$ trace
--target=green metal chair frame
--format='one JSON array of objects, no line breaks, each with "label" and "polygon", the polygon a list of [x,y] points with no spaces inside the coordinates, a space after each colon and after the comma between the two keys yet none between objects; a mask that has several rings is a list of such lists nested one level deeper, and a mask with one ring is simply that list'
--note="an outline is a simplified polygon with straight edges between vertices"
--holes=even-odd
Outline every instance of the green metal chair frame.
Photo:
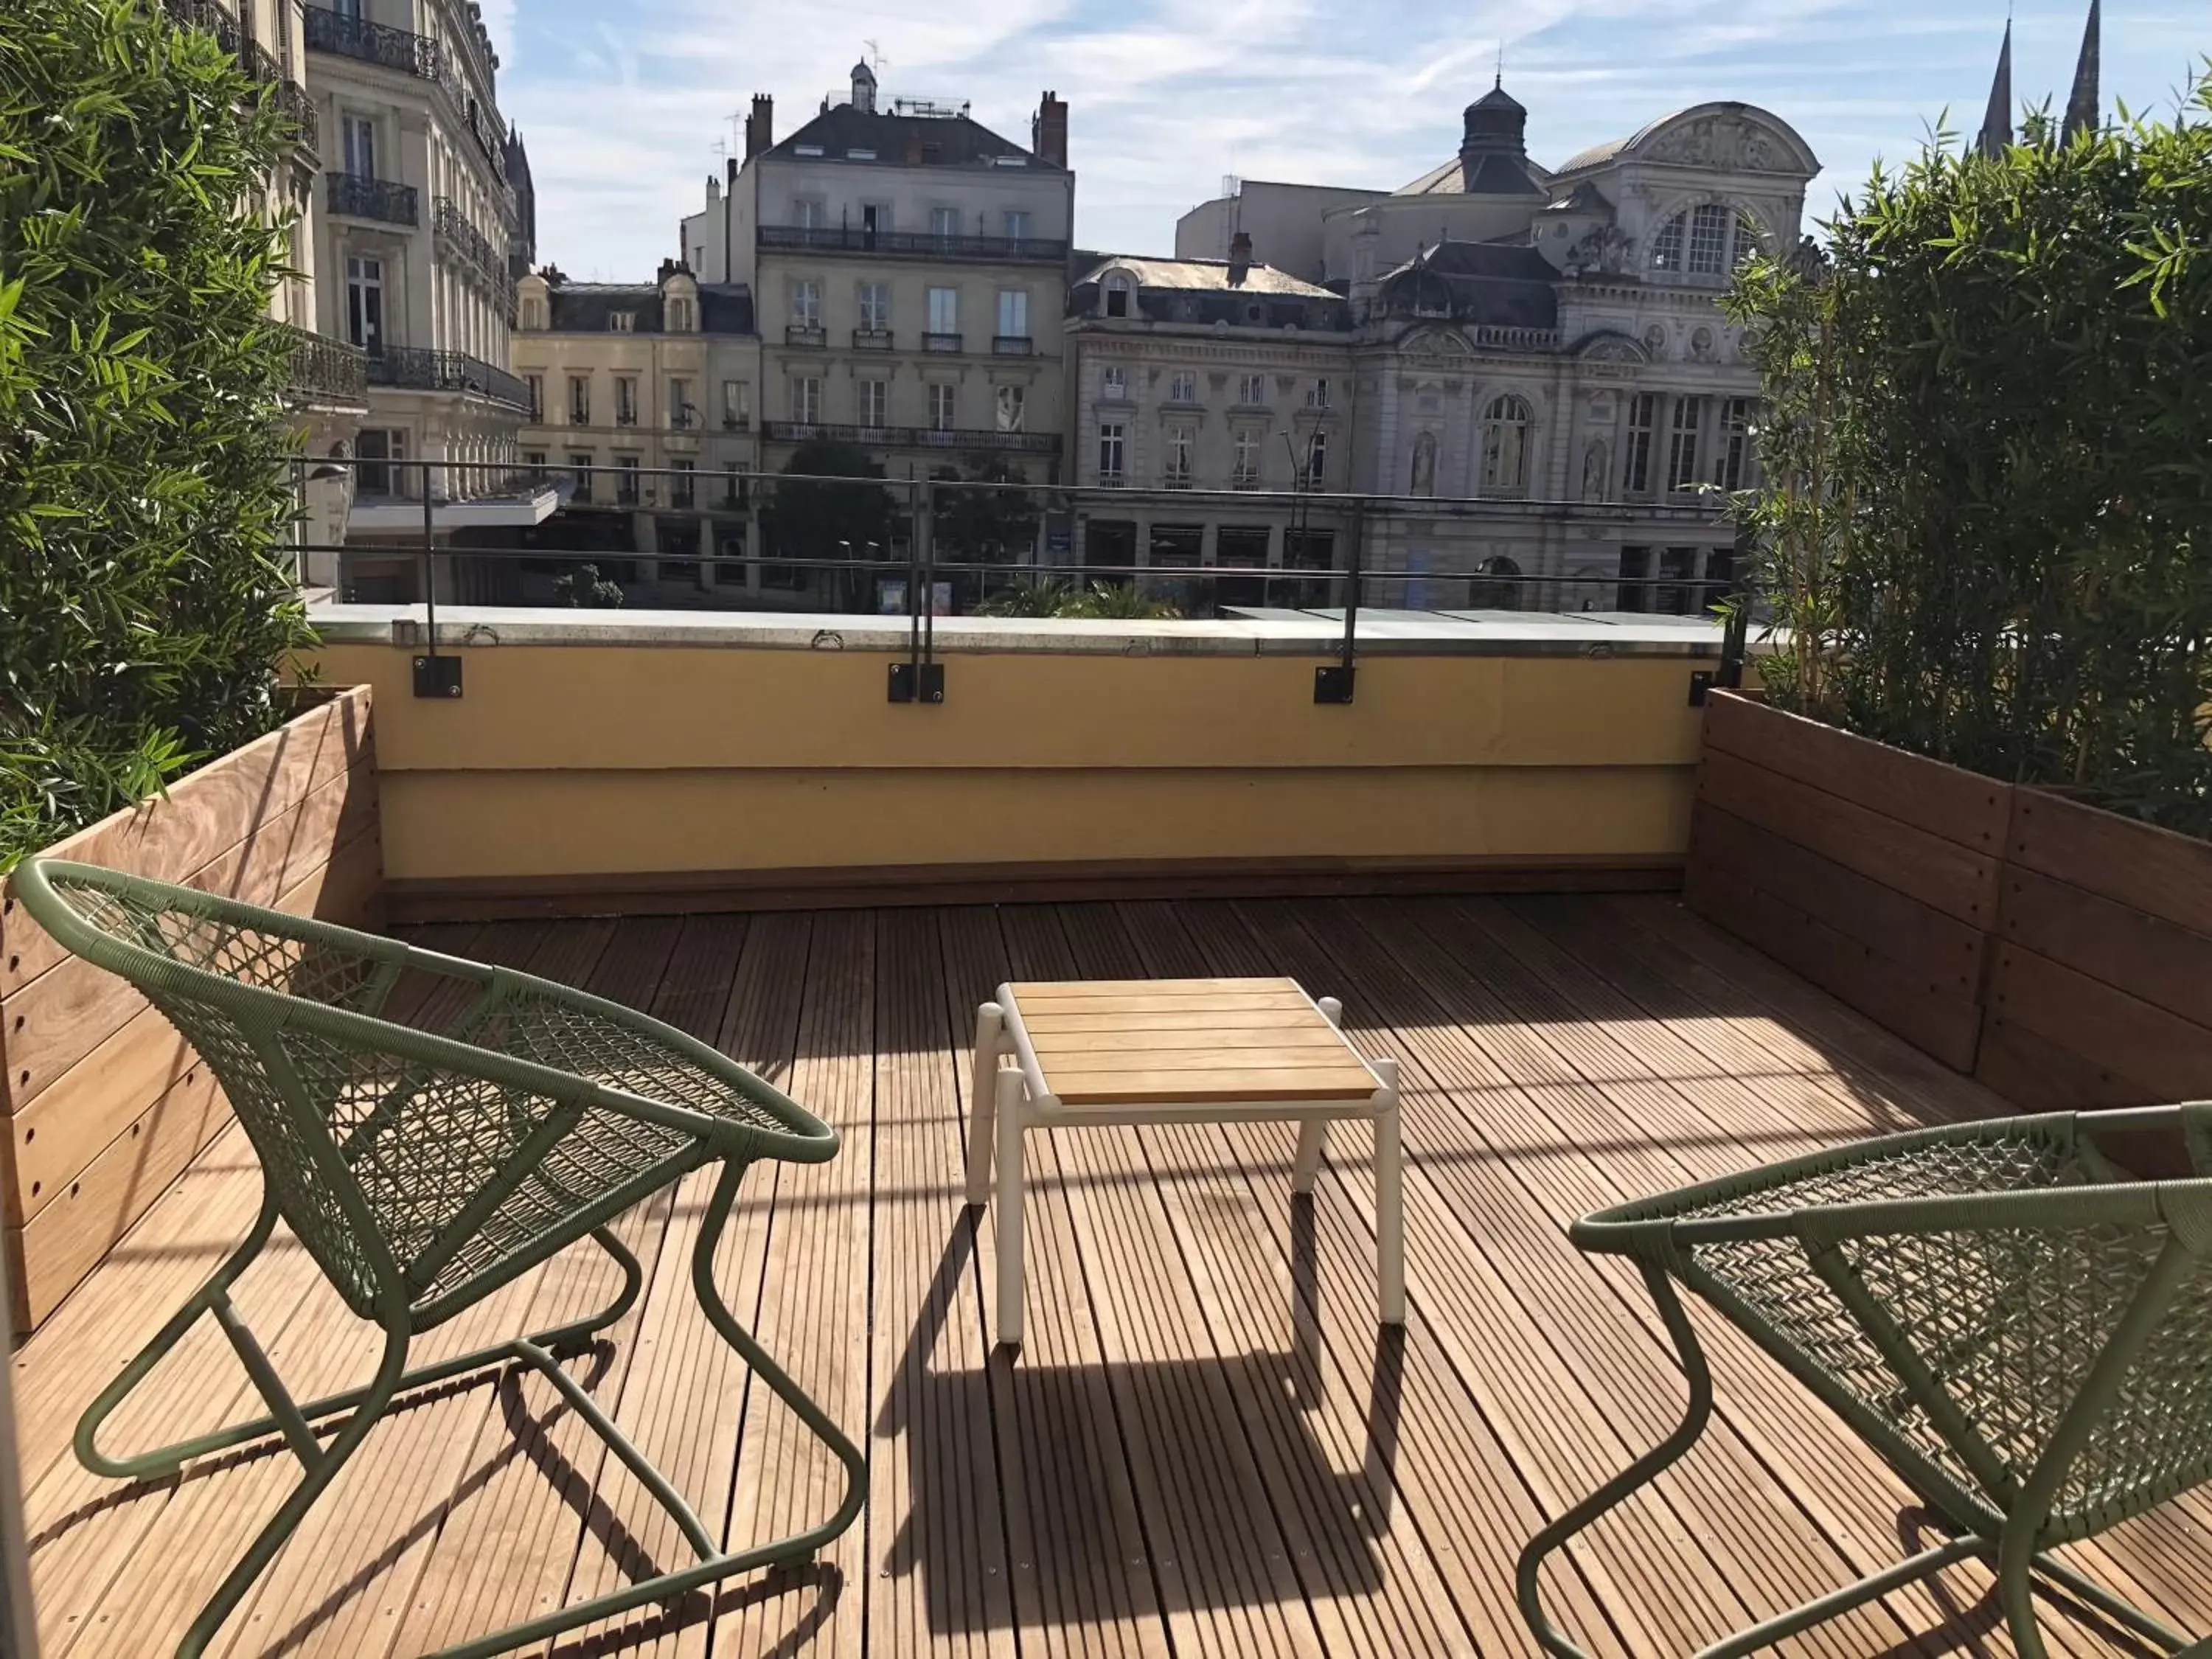
[{"label": "green metal chair frame", "polygon": [[[708,1045],[623,1006],[532,976],[415,948],[404,943],[80,864],[33,859],[13,875],[14,890],[39,925],[75,953],[132,981],[192,1044],[219,1080],[260,1158],[265,1197],[249,1236],[88,1407],[75,1431],[76,1454],[88,1470],[125,1480],[168,1476],[191,1459],[280,1433],[306,1473],[199,1613],[177,1653],[199,1655],[319,1496],[401,1394],[496,1364],[519,1363],[539,1372],[672,1515],[698,1561],[444,1650],[441,1659],[477,1659],[689,1592],[731,1575],[809,1557],[849,1527],[866,1501],[866,1464],[859,1449],[734,1319],[714,1283],[714,1255],[745,1169],[756,1158],[821,1164],[838,1151],[836,1132],[775,1088]],[[743,1550],[725,1551],[681,1495],[560,1366],[629,1310],[643,1284],[641,1266],[608,1225],[617,1214],[696,1169],[721,1165],[692,1255],[692,1288],[714,1331],[843,1462],[846,1491],[835,1513],[811,1531]],[[382,1359],[368,1385],[302,1405],[295,1401],[229,1299],[229,1288],[266,1244],[281,1218],[355,1314],[384,1330]],[[107,1456],[94,1443],[104,1421],[204,1314],[216,1319],[270,1413],[134,1457]],[[410,1370],[410,1343],[587,1234],[623,1270],[622,1291],[597,1314]],[[405,974],[431,975],[470,988],[471,1000],[442,1034],[377,1018]],[[345,1413],[326,1445],[313,1425]]]},{"label": "green metal chair frame", "polygon": [[[1910,1559],[1700,1650],[1700,1659],[1744,1656],[1971,1558],[1995,1567],[1999,1605],[2021,1659],[2046,1659],[2033,1595],[2039,1579],[2167,1652],[2212,1656],[2212,1640],[2196,1643],[2052,1556],[2056,1547],[2095,1535],[2212,1478],[2212,1103],[2004,1119],[1897,1134],[1770,1165],[1585,1217],[1569,1235],[1584,1252],[1624,1256],[1638,1266],[1690,1387],[1687,1409],[1674,1434],[1532,1539],[1518,1562],[1517,1600],[1532,1634],[1556,1659],[1587,1659],[1545,1614],[1538,1577],[1544,1560],[1680,1458],[1701,1435],[1713,1412],[1713,1380],[1675,1282],[1701,1296],[1842,1417],[1933,1513],[1944,1540]],[[2157,1182],[2132,1177],[2098,1150],[2100,1136],[2180,1132],[2196,1176]]]}]

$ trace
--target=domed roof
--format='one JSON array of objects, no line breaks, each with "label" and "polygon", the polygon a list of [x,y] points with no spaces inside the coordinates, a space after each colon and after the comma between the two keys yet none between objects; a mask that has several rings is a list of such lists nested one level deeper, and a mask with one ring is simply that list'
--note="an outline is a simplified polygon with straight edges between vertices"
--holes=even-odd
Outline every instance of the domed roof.
[{"label": "domed roof", "polygon": [[1471,118],[1479,112],[1494,111],[1524,118],[1527,113],[1526,107],[1502,90],[1502,78],[1492,89],[1467,106],[1464,114]]}]

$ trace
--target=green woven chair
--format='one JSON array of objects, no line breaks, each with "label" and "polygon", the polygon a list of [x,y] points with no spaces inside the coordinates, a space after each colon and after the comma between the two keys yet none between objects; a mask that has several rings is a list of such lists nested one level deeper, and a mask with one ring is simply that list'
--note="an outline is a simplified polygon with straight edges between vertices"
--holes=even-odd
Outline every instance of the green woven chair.
[{"label": "green woven chair", "polygon": [[[217,1076],[260,1157],[265,1199],[249,1236],[87,1410],[76,1431],[76,1455],[93,1472],[128,1480],[168,1475],[192,1457],[280,1434],[307,1472],[195,1620],[178,1653],[198,1655],[368,1432],[401,1393],[499,1363],[521,1363],[542,1374],[669,1511],[698,1561],[447,1650],[447,1659],[498,1653],[758,1567],[805,1559],[849,1527],[866,1499],[866,1464],[857,1448],[735,1321],[713,1282],[716,1248],[746,1166],[757,1158],[819,1164],[836,1154],[836,1134],[787,1097],[707,1045],[623,1006],[530,975],[88,866],[34,859],[14,874],[15,891],[42,927],[76,954],[131,981],[177,1026]],[[675,1490],[560,1366],[629,1310],[643,1283],[641,1266],[607,1224],[624,1209],[708,1163],[721,1167],[691,1258],[694,1292],[710,1324],[845,1465],[845,1493],[834,1515],[809,1533],[727,1553]],[[354,1313],[384,1331],[382,1360],[368,1386],[302,1405],[292,1400],[228,1292],[283,1219]],[[108,1456],[94,1443],[104,1421],[203,1314],[216,1319],[270,1408],[269,1414],[136,1456]],[[587,1234],[620,1265],[624,1283],[613,1302],[591,1316],[409,1370],[410,1343]],[[405,974],[456,981],[465,1006],[441,1033],[377,1018]]]},{"label": "green woven chair", "polygon": [[[1923,1502],[1947,1537],[1911,1559],[1702,1650],[1701,1659],[1745,1655],[1972,1557],[1994,1566],[2002,1614],[2022,1659],[2045,1659],[2033,1594],[2039,1579],[2169,1652],[2212,1653],[2055,1559],[2057,1547],[2094,1536],[2212,1478],[2212,1103],[2015,1118],[1899,1134],[1775,1164],[1583,1218],[1570,1235],[1583,1251],[1625,1256],[1639,1266],[1690,1386],[1687,1413],[1670,1437],[1533,1539],[1519,1561],[1518,1601],[1533,1635],[1558,1659],[1585,1659],[1542,1609],[1538,1571],[1546,1559],[1679,1459],[1701,1435],[1713,1409],[1712,1378],[1674,1284],[1695,1291],[1836,1411]],[[2180,1132],[2197,1178],[2161,1182],[2134,1179],[2100,1153],[2098,1137]]]}]

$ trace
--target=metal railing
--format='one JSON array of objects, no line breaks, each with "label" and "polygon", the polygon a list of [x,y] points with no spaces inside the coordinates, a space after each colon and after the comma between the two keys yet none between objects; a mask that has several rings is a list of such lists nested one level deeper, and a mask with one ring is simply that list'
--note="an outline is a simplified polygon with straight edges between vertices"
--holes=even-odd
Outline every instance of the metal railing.
[{"label": "metal railing", "polygon": [[163,0],[163,9],[173,21],[181,26],[196,28],[212,35],[223,50],[236,54],[244,39],[236,19],[211,0]]},{"label": "metal railing", "polygon": [[289,340],[291,347],[286,391],[305,400],[356,404],[363,401],[367,382],[367,353],[349,343],[286,324],[281,326]]},{"label": "metal railing", "polygon": [[325,173],[328,212],[410,226],[419,222],[418,194],[416,187],[398,182],[337,171]]},{"label": "metal railing", "polygon": [[477,395],[527,414],[531,405],[528,385],[521,378],[475,357],[459,352],[419,348],[386,347],[367,357],[368,381],[370,385],[415,390],[455,391]]},{"label": "metal railing", "polygon": [[890,257],[1004,262],[1064,263],[1070,245],[1063,240],[870,230],[861,226],[823,227],[762,225],[757,230],[757,246],[762,250],[801,250],[813,252],[866,253]]},{"label": "metal railing", "polygon": [[1035,354],[1036,345],[1033,337],[998,335],[993,337],[993,353],[998,356],[1030,356]]},{"label": "metal railing", "polygon": [[855,328],[852,332],[851,343],[854,349],[890,350],[893,347],[893,332],[887,329]]},{"label": "metal railing", "polygon": [[922,348],[925,352],[959,353],[963,349],[963,336],[956,332],[924,332],[922,338]]},{"label": "metal railing", "polygon": [[826,331],[821,325],[799,323],[787,324],[785,331],[786,346],[822,348],[826,345]]},{"label": "metal railing", "polygon": [[319,112],[312,97],[301,83],[287,79],[277,84],[276,94],[279,107],[300,131],[301,146],[312,154],[319,151]]},{"label": "metal railing", "polygon": [[[1718,662],[1687,676],[1691,702],[1709,684],[1739,683],[1755,597],[1743,585],[1747,550],[1711,508],[1640,530],[1692,544],[1639,564],[1638,573],[1522,571],[1501,558],[1376,569],[1368,547],[1382,535],[1402,550],[1408,524],[1431,537],[1440,520],[1620,518],[1594,503],[1206,490],[1159,500],[1160,512],[1146,515],[1144,496],[1060,486],[927,478],[863,478],[555,464],[526,476],[541,490],[556,479],[571,502],[609,498],[592,479],[611,474],[617,507],[532,523],[526,544],[459,546],[439,540],[434,502],[424,502],[422,539],[356,547],[301,545],[304,553],[337,553],[378,572],[372,585],[338,579],[343,597],[428,606],[429,655],[437,655],[434,605],[455,600],[490,605],[606,603],[556,584],[588,562],[636,602],[653,607],[832,611],[904,617],[908,659],[893,670],[892,701],[943,701],[943,665],[934,660],[934,617],[959,611],[1043,618],[1058,614],[1138,615],[1154,602],[1182,617],[1276,610],[1328,627],[1305,647],[1332,659],[1316,671],[1316,703],[1352,702],[1362,610],[1442,611],[1441,626],[1478,624],[1491,612],[1591,613],[1601,632],[1651,619],[1620,641]],[[470,470],[449,462],[364,462],[384,475],[410,468],[450,479]],[[395,559],[414,566],[421,580],[404,593],[390,586]],[[1209,503],[1237,516],[1210,532],[1192,520]],[[1667,620],[1715,622],[1725,608],[1725,629],[1674,633]],[[856,516],[850,499],[825,513],[823,492],[847,491],[871,504]],[[1602,641],[1575,634],[1562,648],[1605,650]],[[872,522],[866,541],[830,540]],[[456,696],[451,665],[435,695]]]},{"label": "metal railing", "polygon": [[437,79],[441,71],[441,56],[438,43],[431,38],[344,14],[326,7],[310,4],[303,6],[306,44],[311,49],[385,67],[426,79]]},{"label": "metal railing", "polygon": [[1058,454],[1061,441],[1059,434],[998,431],[994,429],[942,428],[763,420],[760,424],[761,436],[766,441],[794,442],[829,440],[880,447],[928,448],[969,452]]},{"label": "metal railing", "polygon": [[441,195],[434,199],[434,231],[441,258],[455,265],[470,285],[501,307],[510,325],[514,322],[517,285],[508,270],[508,260],[477,229],[456,200]]}]

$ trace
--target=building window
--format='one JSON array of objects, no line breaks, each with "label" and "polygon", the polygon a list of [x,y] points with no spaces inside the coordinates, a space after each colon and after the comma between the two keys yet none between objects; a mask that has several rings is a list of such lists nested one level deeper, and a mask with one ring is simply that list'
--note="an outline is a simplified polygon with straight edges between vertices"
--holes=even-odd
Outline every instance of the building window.
[{"label": "building window", "polygon": [[529,417],[532,423],[539,423],[543,421],[544,393],[544,376],[539,374],[529,374],[525,376],[528,397]]},{"label": "building window", "polygon": [[1702,397],[1683,396],[1675,400],[1671,424],[1666,489],[1672,491],[1690,489],[1698,482],[1698,459],[1699,440],[1705,400]]},{"label": "building window", "polygon": [[1663,271],[1679,271],[1682,269],[1684,245],[1686,234],[1686,216],[1677,215],[1663,224],[1654,239],[1651,258],[1652,269]]},{"label": "building window", "polygon": [[575,425],[589,425],[591,419],[590,380],[587,375],[572,374],[568,379],[569,423]]},{"label": "building window", "polygon": [[1009,339],[1027,339],[1030,332],[1028,305],[1030,296],[1026,289],[1000,289],[997,295],[997,336]]},{"label": "building window", "polygon": [[[723,463],[724,487],[720,505],[726,508],[736,509],[744,501],[740,463],[732,460]],[[725,530],[723,540],[726,546],[733,544],[739,552],[743,551],[744,538],[743,527],[735,527],[734,537]]]},{"label": "building window", "polygon": [[805,229],[817,229],[824,228],[827,222],[826,202],[818,198],[794,198],[793,204],[793,222],[798,228]]},{"label": "building window", "polygon": [[1169,401],[1184,404],[1197,402],[1197,383],[1194,370],[1176,370],[1170,375]]},{"label": "building window", "polygon": [[594,463],[592,452],[569,452],[567,456],[572,486],[572,500],[588,503],[592,498],[592,474],[590,470]]},{"label": "building window", "polygon": [[1127,379],[1126,367],[1109,366],[1102,369],[1101,392],[1102,397],[1113,399],[1126,399],[1127,396]]},{"label": "building window", "polygon": [[1325,410],[1331,407],[1329,380],[1325,378],[1316,380],[1312,388],[1309,391],[1306,401],[1309,407]]},{"label": "building window", "polygon": [[1193,481],[1193,459],[1195,444],[1195,429],[1186,422],[1172,422],[1165,429],[1163,472],[1163,481],[1165,488],[1184,489],[1191,488]]},{"label": "building window", "polygon": [[957,429],[957,387],[950,383],[934,382],[928,386],[928,412],[931,430],[943,432]]},{"label": "building window", "polygon": [[617,454],[615,459],[617,470],[616,480],[616,500],[617,504],[634,506],[637,503],[640,458],[635,454]]},{"label": "building window", "polygon": [[1621,484],[1624,494],[1630,496],[1648,494],[1651,487],[1651,465],[1658,402],[1657,393],[1646,392],[1635,394],[1630,401],[1626,445],[1621,472]]},{"label": "building window", "polygon": [[1130,284],[1127,277],[1116,275],[1108,276],[1103,289],[1104,314],[1109,318],[1127,318],[1133,314]]},{"label": "building window", "polygon": [[822,380],[811,377],[795,377],[791,381],[791,416],[793,422],[806,425],[817,423],[821,417]]},{"label": "building window", "polygon": [[634,425],[637,420],[636,400],[636,380],[635,376],[617,375],[614,381],[615,400],[615,419],[617,425]]},{"label": "building window", "polygon": [[1723,270],[1730,216],[1725,207],[1710,204],[1698,206],[1692,213],[1688,236],[1687,268],[1692,275],[1718,275]]},{"label": "building window", "polygon": [[1026,388],[1018,385],[1001,385],[996,388],[994,396],[996,430],[1001,433],[1018,433],[1024,429],[1026,398]]},{"label": "building window", "polygon": [[667,325],[671,332],[687,332],[692,331],[691,302],[686,298],[671,298],[667,303]]},{"label": "building window", "polygon": [[635,313],[629,311],[617,311],[610,313],[608,319],[608,325],[611,331],[628,333],[635,331]]},{"label": "building window", "polygon": [[1650,548],[1642,545],[1625,545],[1620,550],[1619,570],[1620,582],[1616,591],[1614,609],[1627,612],[1642,612],[1649,607],[1648,582]]},{"label": "building window", "polygon": [[1264,406],[1267,403],[1266,376],[1262,374],[1245,374],[1240,377],[1238,398],[1239,404],[1246,406]]},{"label": "building window", "polygon": [[1234,489],[1247,489],[1258,488],[1261,439],[1260,429],[1251,427],[1238,427],[1232,434],[1232,456],[1231,484]]},{"label": "building window", "polygon": [[722,382],[723,422],[726,427],[734,429],[749,426],[750,416],[749,382],[732,380]]},{"label": "building window", "polygon": [[1481,489],[1484,495],[1517,496],[1526,494],[1528,452],[1532,416],[1527,401],[1511,394],[1502,394],[1492,400],[1484,413]]},{"label": "building window", "polygon": [[931,210],[931,234],[937,239],[948,240],[959,235],[959,210],[951,207],[939,206]]},{"label": "building window", "polygon": [[669,423],[672,429],[686,429],[696,424],[697,411],[693,402],[688,379],[672,377],[667,382]]},{"label": "building window", "polygon": [[803,278],[791,282],[790,291],[793,326],[813,330],[820,326],[820,284],[817,279]]},{"label": "building window", "polygon": [[1098,481],[1102,485],[1118,486],[1125,482],[1125,427],[1121,422],[1108,422],[1099,423]]},{"label": "building window", "polygon": [[887,331],[890,325],[890,289],[885,282],[863,282],[858,283],[859,326],[863,331],[878,332]]},{"label": "building window", "polygon": [[363,495],[389,495],[399,493],[394,487],[401,470],[389,464],[405,459],[405,431],[395,428],[364,428],[356,433],[356,449],[360,464],[356,470],[356,490]]},{"label": "building window", "polygon": [[547,326],[544,301],[532,296],[524,301],[521,307],[521,327],[526,331],[542,331]]},{"label": "building window", "polygon": [[695,503],[695,463],[688,459],[676,459],[672,462],[674,475],[671,482],[671,503],[677,508],[691,508]]},{"label": "building window", "polygon": [[1752,400],[1745,398],[1729,398],[1723,405],[1723,443],[1720,483],[1724,489],[1733,491],[1746,487],[1752,480]]},{"label": "building window", "polygon": [[542,478],[546,470],[546,452],[529,451],[522,453],[522,459],[526,470],[533,478]]},{"label": "building window", "polygon": [[949,287],[932,287],[927,289],[927,330],[933,334],[950,336],[959,333],[958,307],[958,289]]},{"label": "building window", "polygon": [[1318,489],[1326,488],[1328,465],[1328,433],[1316,429],[1309,438],[1304,465],[1298,480],[1300,487],[1310,489]]},{"label": "building window", "polygon": [[870,378],[856,380],[859,424],[866,428],[879,428],[888,424],[888,383],[885,380]]},{"label": "building window", "polygon": [[362,179],[376,178],[376,149],[374,121],[367,118],[349,115],[343,118],[342,125],[342,149],[344,169],[348,174]]},{"label": "building window", "polygon": [[1024,240],[1029,239],[1031,234],[1031,215],[1028,210],[1007,210],[1003,215],[1004,234],[1007,240]]},{"label": "building window", "polygon": [[380,355],[382,348],[382,270],[380,259],[351,255],[346,261],[348,331],[350,343],[372,356]]}]

